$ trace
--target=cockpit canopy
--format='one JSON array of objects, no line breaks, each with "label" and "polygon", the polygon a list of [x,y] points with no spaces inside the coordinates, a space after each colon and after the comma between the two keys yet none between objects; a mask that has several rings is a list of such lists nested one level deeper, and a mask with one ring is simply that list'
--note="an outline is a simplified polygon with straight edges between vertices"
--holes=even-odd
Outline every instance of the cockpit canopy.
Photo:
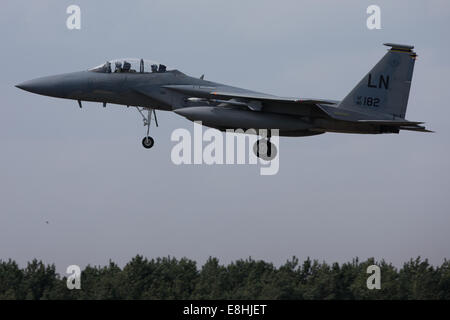
[{"label": "cockpit canopy", "polygon": [[163,73],[172,69],[168,69],[166,65],[160,64],[155,61],[135,58],[126,58],[124,59],[117,59],[108,61],[105,63],[96,67],[90,69],[87,71],[106,73]]}]

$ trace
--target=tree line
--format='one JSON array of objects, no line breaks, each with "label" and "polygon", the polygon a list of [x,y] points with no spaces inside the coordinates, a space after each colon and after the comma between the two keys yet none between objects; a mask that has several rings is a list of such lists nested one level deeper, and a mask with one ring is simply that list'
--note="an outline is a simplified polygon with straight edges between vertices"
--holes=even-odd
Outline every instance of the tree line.
[{"label": "tree line", "polygon": [[[54,264],[48,265],[35,259],[21,269],[14,260],[0,261],[0,299],[196,299],[377,299],[450,299],[450,261],[446,260],[439,266],[430,265],[427,259],[417,258],[404,263],[400,269],[385,261],[377,262],[372,258],[362,262],[355,258],[351,262],[330,264],[316,260],[307,259],[300,263],[298,258],[294,257],[278,268],[271,263],[250,258],[238,260],[227,265],[220,265],[218,258],[210,257],[201,268],[197,268],[196,262],[186,258],[178,259],[171,257],[148,259],[138,255],[121,268],[111,260],[107,266],[86,266],[81,272],[81,290],[68,290],[67,285],[67,276],[60,276],[56,271]],[[381,271],[381,289],[368,290],[366,283],[369,275],[366,268],[371,265],[378,265]]]}]

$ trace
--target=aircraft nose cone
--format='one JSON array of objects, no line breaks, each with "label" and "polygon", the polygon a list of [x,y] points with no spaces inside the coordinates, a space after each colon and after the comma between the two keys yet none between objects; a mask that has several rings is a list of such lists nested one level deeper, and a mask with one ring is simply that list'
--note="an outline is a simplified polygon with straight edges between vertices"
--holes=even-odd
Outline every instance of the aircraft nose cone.
[{"label": "aircraft nose cone", "polygon": [[26,91],[33,92],[35,91],[35,87],[32,82],[34,81],[26,81],[16,85],[14,86],[16,87]]},{"label": "aircraft nose cone", "polygon": [[16,87],[26,91],[42,95],[64,98],[66,97],[69,90],[70,89],[75,91],[84,89],[86,83],[84,75],[84,72],[76,72],[67,74],[47,76],[23,82],[16,85]]},{"label": "aircraft nose cone", "polygon": [[57,83],[50,78],[45,77],[47,78],[40,78],[27,81],[24,82],[16,85],[16,87],[26,91],[38,94],[47,95],[56,95],[58,87],[57,89]]}]

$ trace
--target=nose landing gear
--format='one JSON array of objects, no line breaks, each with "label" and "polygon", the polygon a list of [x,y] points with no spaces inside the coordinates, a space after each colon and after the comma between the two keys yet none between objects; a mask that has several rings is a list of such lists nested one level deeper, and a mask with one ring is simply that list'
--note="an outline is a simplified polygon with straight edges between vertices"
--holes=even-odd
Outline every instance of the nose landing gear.
[{"label": "nose landing gear", "polygon": [[[148,149],[152,148],[154,144],[154,140],[149,134],[150,127],[152,114],[153,113],[155,121],[156,126],[158,127],[158,123],[155,110],[151,108],[137,107],[136,108],[143,118],[144,126],[148,127],[147,128],[146,135],[142,140],[142,144],[144,148]],[[144,111],[147,110],[147,116],[144,115],[143,111]]]}]

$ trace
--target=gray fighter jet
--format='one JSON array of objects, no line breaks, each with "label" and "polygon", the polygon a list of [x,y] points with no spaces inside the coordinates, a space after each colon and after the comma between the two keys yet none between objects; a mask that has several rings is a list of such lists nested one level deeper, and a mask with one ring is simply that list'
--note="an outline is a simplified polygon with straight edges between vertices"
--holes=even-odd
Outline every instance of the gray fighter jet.
[{"label": "gray fighter jet", "polygon": [[97,67],[84,71],[44,77],[21,83],[17,87],[35,93],[48,96],[77,100],[81,109],[83,101],[102,102],[104,107],[108,103],[135,107],[143,117],[147,133],[142,142],[144,148],[151,148],[155,141],[148,135],[153,114],[157,126],[156,110],[172,111],[192,121],[202,121],[203,125],[221,130],[232,129],[255,129],[256,133],[269,132],[256,144],[267,143],[266,149],[270,156],[272,145],[270,141],[270,130],[261,129],[279,129],[279,136],[310,136],[330,132],[369,134],[394,133],[404,130],[431,132],[422,126],[423,122],[409,121],[405,118],[414,65],[417,56],[413,46],[385,43],[390,49],[381,59],[342,101],[318,99],[283,97],[252,91],[205,80],[203,76],[196,78],[152,61],[140,59],[124,59],[109,61]]}]

